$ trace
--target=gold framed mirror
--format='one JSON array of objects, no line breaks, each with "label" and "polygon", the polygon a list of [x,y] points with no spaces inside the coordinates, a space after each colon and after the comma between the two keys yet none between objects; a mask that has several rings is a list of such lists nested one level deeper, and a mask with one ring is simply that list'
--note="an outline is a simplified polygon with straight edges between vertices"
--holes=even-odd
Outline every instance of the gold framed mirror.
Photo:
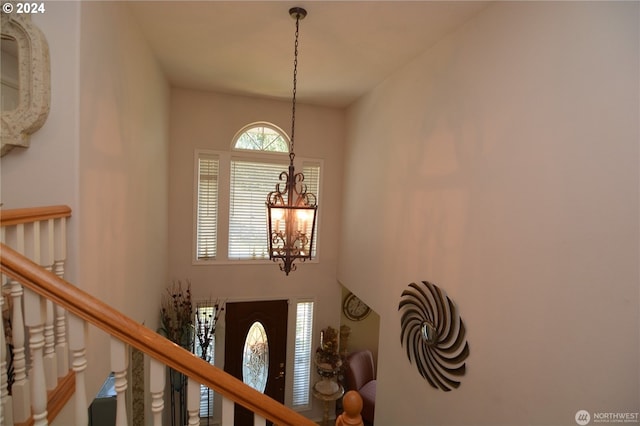
[{"label": "gold framed mirror", "polygon": [[1,125],[1,147],[0,156],[3,156],[15,147],[28,148],[30,141],[30,135],[42,127],[48,115],[50,108],[50,61],[48,44],[43,34],[32,22],[30,14],[17,14],[14,7],[14,13],[1,13],[1,54],[2,86],[0,92],[2,96]]}]

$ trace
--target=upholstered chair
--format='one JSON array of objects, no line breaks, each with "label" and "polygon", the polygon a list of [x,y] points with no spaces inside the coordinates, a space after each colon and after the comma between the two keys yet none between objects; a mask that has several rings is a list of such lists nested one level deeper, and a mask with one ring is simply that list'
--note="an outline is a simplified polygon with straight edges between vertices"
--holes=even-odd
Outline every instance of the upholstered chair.
[{"label": "upholstered chair", "polygon": [[372,425],[374,421],[376,389],[376,382],[373,358],[371,351],[367,350],[361,350],[348,355],[345,367],[345,378],[347,390],[355,390],[359,392],[363,400],[362,417],[365,424]]}]

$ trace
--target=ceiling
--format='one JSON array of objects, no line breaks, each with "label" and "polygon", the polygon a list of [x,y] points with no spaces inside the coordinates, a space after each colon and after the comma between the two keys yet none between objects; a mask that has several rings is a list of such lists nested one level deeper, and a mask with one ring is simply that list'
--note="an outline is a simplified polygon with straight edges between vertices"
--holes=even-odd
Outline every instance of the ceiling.
[{"label": "ceiling", "polygon": [[334,107],[345,107],[446,35],[463,24],[487,5],[484,1],[240,1],[175,1],[133,1],[127,2],[137,22],[173,86],[279,99],[290,99],[292,91],[295,21],[288,13],[290,7],[303,6],[309,15],[300,22],[297,97],[299,102]]}]

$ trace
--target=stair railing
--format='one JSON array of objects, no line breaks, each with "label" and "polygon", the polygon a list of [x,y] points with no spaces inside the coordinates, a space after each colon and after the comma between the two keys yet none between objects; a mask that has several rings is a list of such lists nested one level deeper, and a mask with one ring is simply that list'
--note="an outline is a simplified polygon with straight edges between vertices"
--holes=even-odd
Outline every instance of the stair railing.
[{"label": "stair railing", "polygon": [[[68,349],[66,331],[66,313],[61,306],[54,306],[51,301],[45,300],[29,289],[24,289],[19,281],[2,276],[0,299],[4,318],[0,326],[0,378],[0,425],[45,424],[61,410],[74,390],[73,374],[69,371]],[[30,257],[35,263],[63,278],[66,258],[66,221],[72,210],[66,206],[43,207],[2,211],[0,241],[9,243],[18,251]],[[5,341],[5,334],[10,336],[10,342]],[[9,329],[4,329],[5,318]]]},{"label": "stair railing", "polygon": [[[87,363],[85,354],[84,331],[90,323],[111,335],[111,366],[116,378],[115,388],[117,395],[117,426],[126,426],[125,392],[127,387],[128,347],[134,347],[150,357],[150,390],[154,425],[161,426],[164,407],[165,372],[167,366],[186,375],[188,379],[188,394],[197,396],[187,400],[188,425],[199,425],[199,391],[201,384],[223,395],[222,425],[233,424],[233,404],[238,403],[256,414],[255,425],[264,425],[267,419],[278,425],[315,426],[314,422],[245,384],[241,381],[198,357],[66,281],[59,271],[65,269],[55,259],[64,259],[66,250],[55,237],[57,232],[64,232],[65,219],[70,216],[70,210],[64,207],[58,216],[29,223],[23,221],[27,214],[13,215],[24,217],[13,224],[4,221],[8,213],[2,212],[2,243],[0,247],[0,261],[2,274],[10,283],[14,322],[12,325],[16,381],[10,398],[4,385],[0,389],[0,425],[10,425],[31,422],[36,425],[48,425],[46,369],[59,363],[51,361],[51,344],[46,342],[51,333],[50,315],[46,309],[50,302],[55,308],[55,338],[62,327],[58,322],[62,308],[67,318],[69,331],[68,339],[60,337],[72,355],[71,363],[75,376],[75,424],[88,425],[88,409],[84,379]],[[20,337],[20,330],[28,327],[30,363],[28,369],[24,346],[24,334]],[[42,245],[41,237],[45,234],[45,260],[42,253],[33,256],[33,248]],[[6,357],[0,358],[0,374],[6,374]],[[22,411],[25,405],[28,412],[32,412],[32,417],[25,422]],[[24,297],[25,315],[20,308],[20,297]],[[47,226],[34,225],[44,220]],[[4,339],[4,332],[0,330],[0,338]],[[24,318],[24,325],[18,324]]]}]

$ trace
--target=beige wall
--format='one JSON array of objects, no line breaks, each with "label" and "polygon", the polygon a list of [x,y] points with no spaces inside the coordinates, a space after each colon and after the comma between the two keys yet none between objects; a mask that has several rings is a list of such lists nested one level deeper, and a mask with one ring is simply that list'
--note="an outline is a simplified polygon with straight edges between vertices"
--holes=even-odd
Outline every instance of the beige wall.
[{"label": "beige wall", "polygon": [[[195,149],[229,150],[233,136],[245,125],[258,121],[270,122],[289,132],[291,117],[291,103],[210,93],[173,88],[171,92],[170,131],[170,177],[169,270],[172,280],[191,280],[193,297],[199,299],[253,300],[284,298],[294,302],[300,298],[314,298],[316,305],[314,338],[316,347],[320,329],[330,325],[337,329],[340,321],[340,286],[335,280],[338,248],[342,174],[342,150],[345,132],[343,111],[296,104],[296,134],[295,152],[297,157],[323,159],[322,186],[319,202],[318,262],[299,264],[298,269],[286,277],[276,264],[267,261],[261,264],[226,263],[210,265],[192,265],[194,155]],[[286,401],[290,399],[293,362],[290,357],[287,369]],[[291,358],[293,352],[294,322],[290,314],[288,350]],[[311,417],[321,417],[321,406],[314,400],[314,411],[303,413]],[[219,346],[216,353],[216,364],[223,366],[223,348]],[[219,342],[224,340],[224,322],[216,334]],[[290,304],[290,313],[294,313],[295,305]]]},{"label": "beige wall", "polygon": [[[79,118],[78,101],[79,58],[77,54],[80,28],[79,20],[80,8],[79,3],[61,2],[50,8],[45,15],[33,15],[33,21],[44,33],[49,45],[52,91],[50,113],[42,128],[31,136],[31,146],[27,149],[15,148],[0,160],[1,194],[2,209],[6,209],[65,204],[71,206],[75,211],[78,201],[77,183],[78,179],[77,151],[79,140],[77,131]],[[73,218],[67,230],[71,241],[69,249],[69,260],[66,266],[67,277],[73,278],[77,277],[76,264],[76,223]]]},{"label": "beige wall", "polygon": [[[51,112],[43,128],[32,136],[32,146],[27,150],[14,150],[2,159],[2,195],[5,208],[58,204],[69,204],[74,212],[69,224],[69,260],[66,270],[66,279],[153,329],[157,328],[159,296],[167,278],[168,176],[168,84],[123,4],[111,2],[53,2],[47,4],[47,13],[33,18],[48,40],[51,58]],[[88,337],[87,398],[91,401],[110,370],[106,335],[91,327]],[[55,422],[71,425],[72,410],[66,410]]]},{"label": "beige wall", "polygon": [[[68,242],[68,260],[65,266],[65,277],[72,282],[77,282],[79,264],[78,257],[79,250],[77,237],[78,233],[78,157],[77,153],[79,142],[78,130],[79,116],[79,61],[78,50],[80,39],[80,3],[70,2],[60,2],[55,4],[47,4],[47,13],[33,16],[33,21],[44,33],[49,46],[50,56],[52,97],[50,113],[43,127],[31,136],[31,147],[27,149],[14,149],[0,160],[0,165],[3,208],[17,208],[35,206],[66,204],[72,208],[73,216],[67,226]],[[73,419],[73,404],[69,404],[58,417],[64,425],[73,423],[68,419]]]},{"label": "beige wall", "polygon": [[[349,109],[345,171],[342,249],[338,278],[381,315],[376,423],[383,425],[573,425],[576,411],[639,412],[639,404],[638,149],[639,3],[507,2],[494,4],[391,77]],[[408,361],[400,344],[398,304],[401,293],[410,282],[427,279],[441,286],[458,305],[466,326],[471,351],[460,389],[447,393],[431,388]]]},{"label": "beige wall", "polygon": [[[169,89],[164,76],[123,3],[107,2],[82,2],[80,56],[81,60],[79,150],[79,244],[81,248],[79,284],[92,294],[154,330],[158,326],[160,293],[167,278],[168,234],[168,131]],[[104,364],[102,377],[91,379],[88,390],[91,399],[110,370],[104,352],[108,339],[102,332],[97,331],[89,336],[93,341],[88,354],[90,365]]]}]

